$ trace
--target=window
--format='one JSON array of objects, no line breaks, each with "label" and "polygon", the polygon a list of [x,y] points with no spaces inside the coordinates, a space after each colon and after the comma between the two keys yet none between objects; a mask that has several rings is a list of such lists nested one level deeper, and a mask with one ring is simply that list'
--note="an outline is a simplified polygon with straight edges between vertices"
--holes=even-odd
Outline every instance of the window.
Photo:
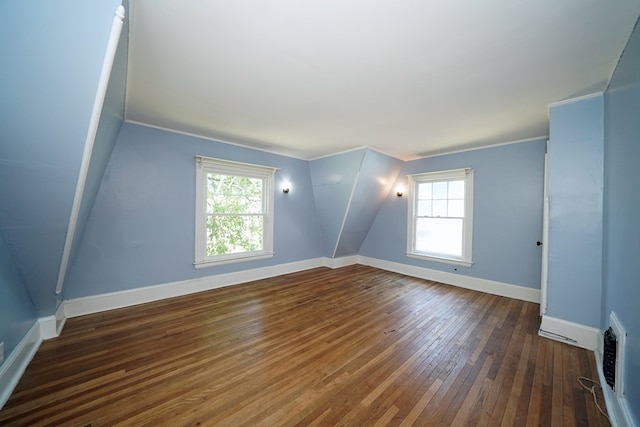
[{"label": "window", "polygon": [[273,185],[275,168],[228,161],[198,156],[196,160],[196,210],[195,267],[200,268],[237,261],[269,258],[273,256]]},{"label": "window", "polygon": [[411,175],[409,179],[411,194],[409,201],[408,220],[408,256],[433,260],[468,266],[472,265],[471,249],[472,245],[472,213],[473,173],[471,169],[460,169],[448,171]]}]

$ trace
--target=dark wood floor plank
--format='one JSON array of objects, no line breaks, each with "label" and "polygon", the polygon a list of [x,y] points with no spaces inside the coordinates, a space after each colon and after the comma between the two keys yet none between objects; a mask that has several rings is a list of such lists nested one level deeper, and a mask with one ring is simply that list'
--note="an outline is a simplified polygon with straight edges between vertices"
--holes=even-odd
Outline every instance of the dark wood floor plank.
[{"label": "dark wood floor plank", "polygon": [[590,393],[578,384],[577,376],[598,378],[592,352],[538,337],[538,305],[413,278],[360,265],[333,270],[321,268],[68,320],[61,337],[44,342],[0,415],[0,425],[22,426],[53,425],[121,425],[330,426],[511,425],[608,425],[605,417],[598,412]]}]

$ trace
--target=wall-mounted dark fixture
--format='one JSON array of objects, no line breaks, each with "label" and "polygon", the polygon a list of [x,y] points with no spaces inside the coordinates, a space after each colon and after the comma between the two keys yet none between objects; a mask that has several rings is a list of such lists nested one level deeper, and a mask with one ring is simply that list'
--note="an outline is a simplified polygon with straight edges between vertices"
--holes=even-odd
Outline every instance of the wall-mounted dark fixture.
[{"label": "wall-mounted dark fixture", "polygon": [[285,194],[290,192],[291,183],[289,182],[284,182],[283,185],[282,190]]},{"label": "wall-mounted dark fixture", "polygon": [[404,192],[404,188],[402,186],[398,186],[397,188],[396,186],[396,193],[397,197],[402,197]]}]

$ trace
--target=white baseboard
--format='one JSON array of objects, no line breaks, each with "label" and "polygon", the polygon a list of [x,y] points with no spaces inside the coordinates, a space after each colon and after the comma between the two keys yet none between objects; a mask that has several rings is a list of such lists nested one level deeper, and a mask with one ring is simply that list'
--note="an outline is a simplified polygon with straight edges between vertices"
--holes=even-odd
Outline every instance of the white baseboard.
[{"label": "white baseboard", "polygon": [[103,294],[66,300],[64,309],[66,317],[68,318],[136,305],[145,303],[214,289],[248,282],[324,266],[325,262],[322,257],[313,259],[267,267],[186,280]]},{"label": "white baseboard", "polygon": [[324,266],[334,269],[343,267],[351,265],[357,264],[359,258],[356,254],[352,256],[343,257],[337,258],[324,258]]},{"label": "white baseboard", "polygon": [[39,324],[41,337],[43,340],[57,337],[56,317],[53,315],[42,317],[37,320]]},{"label": "white baseboard", "polygon": [[438,282],[473,290],[540,304],[540,290],[517,285],[508,284],[500,282],[430,269],[399,263],[372,258],[362,256],[358,256],[358,263],[410,276]]},{"label": "white baseboard", "polygon": [[45,340],[58,337],[60,334],[66,320],[65,304],[64,300],[59,306],[54,315],[47,316],[39,318],[38,321],[40,324],[40,334],[42,339]]},{"label": "white baseboard", "polygon": [[548,338],[594,351],[598,348],[602,333],[599,329],[545,315],[543,315],[539,331],[539,335]]},{"label": "white baseboard", "polygon": [[415,277],[431,280],[479,291],[537,303],[540,301],[540,291],[535,289],[423,268],[355,255],[341,258],[318,258],[275,266],[199,278],[97,295],[71,299],[64,302],[64,311],[67,318],[105,311],[218,288],[305,270],[325,266],[333,269],[355,264],[362,264]]},{"label": "white baseboard", "polygon": [[608,415],[610,419],[612,426],[621,427],[634,427],[638,426],[632,414],[630,405],[627,399],[623,397],[618,397],[611,388],[607,385],[602,368],[602,347],[598,345],[598,348],[595,352],[594,350],[599,379],[603,392]]},{"label": "white baseboard", "polygon": [[40,328],[41,324],[37,319],[23,338],[0,366],[0,408],[2,408],[9,398],[24,372],[36,353],[42,341]]},{"label": "white baseboard", "polygon": [[362,264],[415,277],[436,281],[470,289],[508,297],[538,303],[540,299],[540,291],[535,289],[423,268],[355,255],[341,258],[319,258],[262,268],[236,272],[126,290],[109,293],[71,299],[64,302],[64,315],[68,318],[110,310],[218,288],[305,270],[325,266],[333,269],[355,264]]}]

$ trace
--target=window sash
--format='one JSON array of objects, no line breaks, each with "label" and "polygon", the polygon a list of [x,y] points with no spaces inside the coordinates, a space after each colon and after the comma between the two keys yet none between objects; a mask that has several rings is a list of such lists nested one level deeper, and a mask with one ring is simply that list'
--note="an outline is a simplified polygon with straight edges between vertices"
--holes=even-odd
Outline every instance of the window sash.
[{"label": "window sash", "polygon": [[[196,208],[195,267],[200,268],[232,262],[268,258],[273,257],[273,205],[275,168],[197,156],[196,161]],[[208,180],[210,175],[219,175],[257,179],[262,180],[261,191],[261,212],[240,212],[236,213],[208,211],[208,198],[210,194]],[[236,245],[226,253],[211,255],[208,248],[210,240],[207,226],[212,218],[231,218],[234,217],[244,218],[255,217],[262,218],[261,248],[254,250],[239,250]]]},{"label": "window sash", "polygon": [[[470,266],[472,262],[471,254],[472,240],[473,172],[471,168],[408,175],[410,192],[408,215],[407,255],[413,257]],[[430,193],[426,187],[422,199],[420,195],[420,185],[426,183],[450,183],[455,181],[463,181],[464,189],[461,199],[458,188],[452,193],[450,184],[448,184],[445,196],[435,195],[432,187]],[[443,227],[447,227],[456,238],[455,242],[447,241],[447,231],[434,226],[440,222]],[[446,205],[444,209],[436,210],[433,205],[434,201]],[[451,226],[457,222],[461,222],[461,229]],[[434,244],[429,238],[439,240],[438,244]],[[462,200],[463,207],[458,206]],[[454,214],[448,215],[452,209]],[[450,198],[451,193],[456,196]],[[428,228],[425,224],[430,224]]]},{"label": "window sash", "polygon": [[[259,214],[263,215],[267,213],[267,205],[266,201],[267,197],[267,183],[264,177],[248,177],[235,174],[222,174],[208,171],[206,174],[206,182],[207,186],[206,190],[206,199],[207,203],[205,207],[207,215],[219,215],[226,214],[230,215],[245,214]],[[221,196],[225,199],[236,197],[241,198],[234,194],[218,193],[209,191],[210,187],[209,182],[211,176],[219,176],[233,178],[247,178],[260,181],[260,198],[259,209],[251,209],[250,207],[246,210],[238,211],[240,212],[230,213],[225,211],[219,212],[215,212],[216,208],[219,204],[215,202],[216,196]],[[213,200],[211,204],[213,212],[209,212],[210,205],[209,202],[210,195]],[[248,201],[248,197],[245,197],[245,201]],[[221,203],[220,205],[226,206]]]}]

